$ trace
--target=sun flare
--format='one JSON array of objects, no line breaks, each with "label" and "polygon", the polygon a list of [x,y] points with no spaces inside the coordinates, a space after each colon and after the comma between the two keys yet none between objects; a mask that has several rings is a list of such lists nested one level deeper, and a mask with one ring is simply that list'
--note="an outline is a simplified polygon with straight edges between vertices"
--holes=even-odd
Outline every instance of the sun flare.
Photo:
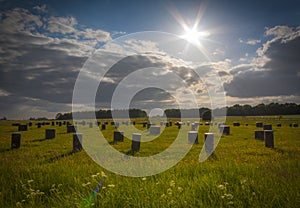
[{"label": "sun flare", "polygon": [[209,36],[209,33],[207,32],[200,32],[195,29],[196,28],[189,29],[191,28],[185,28],[185,34],[181,36],[184,39],[193,44],[199,45],[200,41],[201,38]]}]

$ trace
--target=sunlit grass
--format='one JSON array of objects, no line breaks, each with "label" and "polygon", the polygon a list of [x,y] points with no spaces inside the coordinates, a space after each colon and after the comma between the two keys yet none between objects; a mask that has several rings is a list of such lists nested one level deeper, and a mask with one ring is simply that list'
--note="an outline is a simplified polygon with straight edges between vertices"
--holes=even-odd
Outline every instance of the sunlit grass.
[{"label": "sunlit grass", "polygon": [[[95,200],[90,201],[97,207],[300,207],[300,161],[300,132],[299,128],[290,128],[289,123],[299,123],[299,116],[291,116],[282,118],[276,117],[231,117],[226,121],[230,125],[231,135],[223,136],[212,157],[200,164],[198,159],[203,143],[203,134],[208,131],[209,126],[199,126],[199,144],[195,144],[185,158],[172,168],[165,172],[151,177],[137,178],[124,177],[107,171],[96,164],[84,151],[72,153],[72,134],[66,134],[66,126],[56,127],[56,138],[51,140],[44,140],[45,129],[54,127],[46,126],[39,129],[34,125],[27,131],[22,133],[21,149],[10,150],[11,133],[17,131],[17,127],[11,126],[11,122],[0,121],[0,207],[89,207],[89,197],[104,175],[106,175],[105,181]],[[155,140],[141,144],[141,150],[135,156],[144,156],[156,154],[162,151],[170,145],[177,133],[177,127],[173,125],[165,129],[162,135]],[[254,139],[255,123],[257,120],[272,124],[275,136],[275,149],[265,148],[263,142]],[[116,149],[124,153],[129,152],[131,143],[128,138],[122,143],[110,144]],[[108,125],[106,130],[102,131],[108,141],[112,143],[114,126]],[[235,127],[231,125],[233,121],[241,121],[241,127]],[[276,127],[276,123],[282,123],[282,127]],[[152,137],[145,131],[144,137]],[[129,135],[134,131],[128,127]],[[183,126],[184,130],[188,131],[189,127]],[[141,123],[139,129],[144,130]]]}]

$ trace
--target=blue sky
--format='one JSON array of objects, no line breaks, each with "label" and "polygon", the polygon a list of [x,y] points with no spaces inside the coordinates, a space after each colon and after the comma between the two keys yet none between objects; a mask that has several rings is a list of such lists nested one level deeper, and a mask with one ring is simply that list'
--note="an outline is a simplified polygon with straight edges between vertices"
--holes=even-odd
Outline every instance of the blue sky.
[{"label": "blue sky", "polygon": [[[10,118],[24,118],[43,115],[52,117],[58,112],[71,111],[72,91],[78,72],[95,49],[108,43],[116,38],[138,32],[149,31],[160,31],[183,36],[185,32],[178,20],[180,16],[188,27],[192,27],[196,19],[200,20],[196,31],[209,32],[209,37],[201,38],[201,44],[208,52],[212,62],[210,68],[214,68],[221,76],[228,104],[256,104],[262,102],[295,102],[299,103],[300,63],[297,56],[300,52],[299,44],[300,34],[300,2],[296,0],[278,1],[241,1],[237,0],[185,1],[77,1],[1,1],[0,8],[1,15],[0,28],[0,67],[1,78],[0,82],[1,114]],[[99,99],[99,107],[105,106]]]}]

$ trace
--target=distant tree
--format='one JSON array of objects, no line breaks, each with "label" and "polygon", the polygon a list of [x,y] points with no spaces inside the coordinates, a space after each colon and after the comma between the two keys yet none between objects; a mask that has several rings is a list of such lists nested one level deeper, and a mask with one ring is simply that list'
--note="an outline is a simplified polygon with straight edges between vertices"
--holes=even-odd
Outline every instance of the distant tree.
[{"label": "distant tree", "polygon": [[201,115],[202,120],[207,121],[211,121],[212,117],[212,113],[211,110],[206,110],[208,111],[203,112]]},{"label": "distant tree", "polygon": [[55,117],[56,120],[60,120],[62,116],[62,113],[57,113]]},{"label": "distant tree", "polygon": [[0,120],[7,120],[6,116],[3,116]]}]

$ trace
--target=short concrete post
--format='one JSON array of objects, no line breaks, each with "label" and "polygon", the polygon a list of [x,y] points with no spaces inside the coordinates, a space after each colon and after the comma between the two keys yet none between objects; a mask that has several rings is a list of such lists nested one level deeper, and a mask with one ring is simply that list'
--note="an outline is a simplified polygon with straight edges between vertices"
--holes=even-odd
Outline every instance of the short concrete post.
[{"label": "short concrete post", "polygon": [[160,133],[160,127],[158,126],[151,126],[149,129],[150,134],[153,135],[159,135]]},{"label": "short concrete post", "polygon": [[140,149],[141,134],[137,133],[133,133],[132,136],[132,140],[131,151],[134,152],[139,151]]},{"label": "short concrete post", "polygon": [[182,122],[179,122],[177,125],[179,130],[180,128],[181,130],[182,124]]},{"label": "short concrete post", "polygon": [[259,128],[263,127],[263,123],[261,122],[256,122],[256,127]]},{"label": "short concrete post", "polygon": [[191,126],[191,131],[196,131],[197,129],[197,125],[194,123],[192,123]]},{"label": "short concrete post", "polygon": [[18,126],[18,131],[27,131],[28,129],[28,128],[26,124],[22,124]]},{"label": "short concrete post", "polygon": [[13,132],[12,135],[11,140],[12,138],[11,143],[11,149],[18,148],[20,148],[21,142],[21,133],[17,132]]},{"label": "short concrete post", "polygon": [[151,123],[147,123],[147,129],[149,129],[150,128],[152,124]]},{"label": "short concrete post", "polygon": [[212,133],[205,133],[204,135],[205,145],[205,149],[206,153],[211,154],[213,153],[214,147],[214,134]]},{"label": "short concrete post", "polygon": [[82,133],[74,133],[73,136],[73,152],[76,152],[82,150]]},{"label": "short concrete post", "polygon": [[193,144],[195,143],[198,144],[198,132],[196,131],[189,131],[188,134],[188,143]]},{"label": "short concrete post", "polygon": [[45,132],[45,139],[51,139],[55,138],[55,129],[46,129]]},{"label": "short concrete post", "polygon": [[265,135],[265,147],[272,148],[274,148],[274,137],[273,130],[266,130],[264,131]]},{"label": "short concrete post", "polygon": [[93,123],[91,121],[89,124],[89,128],[93,128]]},{"label": "short concrete post", "polygon": [[220,125],[219,127],[220,133],[222,133],[226,135],[229,135],[230,133],[230,126],[228,125]]},{"label": "short concrete post", "polygon": [[264,130],[272,130],[272,125],[270,124],[264,124],[263,127]]},{"label": "short concrete post", "polygon": [[114,142],[123,142],[124,140],[124,132],[114,131]]},{"label": "short concrete post", "polygon": [[75,126],[72,125],[68,125],[67,128],[67,133],[75,133],[76,131],[76,130]]},{"label": "short concrete post", "polygon": [[255,130],[255,139],[262,140],[264,140],[264,131],[260,130]]},{"label": "short concrete post", "polygon": [[240,126],[240,123],[238,122],[233,122],[233,126]]}]

